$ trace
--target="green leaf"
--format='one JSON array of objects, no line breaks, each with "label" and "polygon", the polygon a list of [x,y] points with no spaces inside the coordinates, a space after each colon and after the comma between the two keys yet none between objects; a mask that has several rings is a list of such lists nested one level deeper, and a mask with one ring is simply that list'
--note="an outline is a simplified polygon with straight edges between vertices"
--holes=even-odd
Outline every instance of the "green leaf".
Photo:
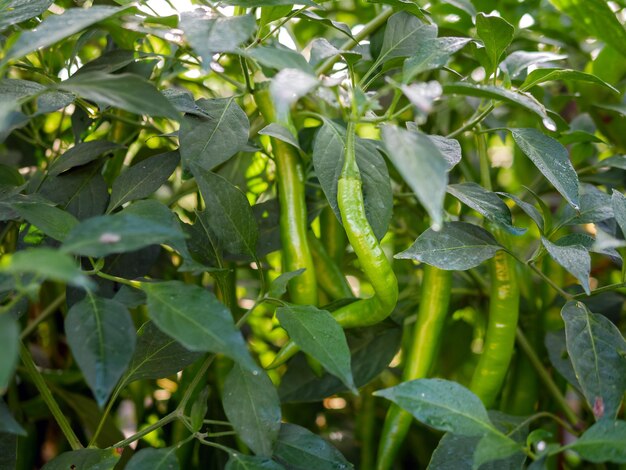
[{"label": "green leaf", "polygon": [[[392,215],[393,198],[388,171],[384,159],[375,146],[369,141],[357,137],[355,146],[357,162],[362,180],[366,217],[378,239],[382,239],[386,232]],[[344,163],[345,128],[329,120],[325,120],[315,138],[312,157],[315,171],[327,199],[337,218],[341,221],[337,200],[337,183]]]},{"label": "green leaf", "polygon": [[580,205],[578,189],[578,177],[569,158],[567,150],[556,140],[533,128],[520,129],[520,128],[510,129],[515,142],[520,148],[531,160],[539,170],[554,186],[574,209],[578,209]]},{"label": "green leaf", "polygon": [[567,58],[569,56],[562,54],[556,54],[551,52],[535,51],[514,51],[501,62],[500,67],[502,70],[507,72],[513,79],[527,70],[530,66],[542,63],[562,60]]},{"label": "green leaf", "polygon": [[[31,81],[20,79],[2,79],[0,82],[0,95],[2,99],[8,102],[15,102],[18,104],[30,101],[34,98],[37,105],[37,110],[29,117],[48,113],[62,108],[73,102],[75,98],[73,94],[46,89],[44,85]],[[9,109],[19,109],[18,107]]]},{"label": "green leaf", "polygon": [[611,196],[610,196],[593,185],[585,183],[581,183],[579,188],[580,194],[580,209],[576,210],[570,206],[566,206],[559,220],[559,225],[569,225],[594,223],[609,219],[614,217]]},{"label": "green leaf", "polygon": [[20,35],[18,39],[6,53],[3,59],[0,63],[0,66],[5,64],[10,60],[22,57],[31,52],[48,47],[61,40],[81,31],[90,26],[114,15],[123,10],[122,8],[107,6],[93,6],[89,9],[79,8],[73,8],[67,9],[62,15],[51,15],[47,17],[40,23],[36,29],[24,31]]},{"label": "green leaf", "polygon": [[569,272],[579,281],[588,296],[590,292],[589,278],[591,266],[591,259],[587,248],[579,244],[561,246],[552,243],[542,236],[541,240],[543,245],[554,260]]},{"label": "green leaf", "polygon": [[501,192],[496,193],[514,201],[516,205],[526,213],[535,223],[541,232],[543,233],[545,228],[545,224],[541,213],[535,206],[520,199],[516,196],[512,194]]},{"label": "green leaf", "polygon": [[555,331],[550,331],[546,333],[544,342],[551,363],[558,372],[576,389],[582,393],[574,370],[571,361],[567,352],[567,348],[565,334],[565,330],[559,330]]},{"label": "green leaf", "polygon": [[[6,389],[11,381],[17,364],[19,354],[20,340],[20,327],[18,323],[11,314],[5,313],[0,316],[0,344],[2,344],[3,352],[0,356],[0,390]],[[1,423],[5,420],[0,420]]]},{"label": "green leaf", "polygon": [[201,353],[189,351],[178,342],[161,331],[151,320],[141,326],[137,332],[137,341],[134,353],[124,378],[125,384],[137,380],[156,379],[170,376],[175,374],[194,362],[201,357]]},{"label": "green leaf", "polygon": [[429,39],[420,44],[418,50],[405,61],[403,67],[403,83],[408,83],[412,81],[415,76],[423,72],[438,69],[446,65],[451,56],[460,50],[472,40],[468,38],[452,37],[442,37]]},{"label": "green leaf", "polygon": [[518,229],[512,225],[512,220],[510,211],[508,207],[499,197],[495,192],[488,191],[481,186],[475,183],[460,183],[448,185],[448,193],[455,197],[468,206],[475,210],[486,218],[502,226],[511,233],[519,235],[525,232],[525,229]]},{"label": "green leaf", "polygon": [[179,26],[184,32],[186,37],[193,49],[201,56],[204,68],[208,71],[214,54],[226,52],[236,52],[242,43],[252,36],[256,28],[255,18],[251,15],[233,16],[216,16],[207,10],[199,8],[193,11],[182,13]]},{"label": "green leaf", "polygon": [[266,135],[270,136],[287,143],[297,148],[300,148],[297,138],[292,134],[290,130],[283,126],[277,123],[271,123],[259,131],[259,135]]},{"label": "green leaf", "polygon": [[125,470],[172,470],[179,469],[180,467],[176,454],[178,447],[173,447],[156,449],[152,448],[145,448],[135,453],[126,465]]},{"label": "green leaf", "polygon": [[100,257],[115,253],[122,253],[136,250],[150,245],[163,243],[171,239],[183,239],[182,233],[167,225],[159,223],[122,211],[116,214],[96,217],[86,220],[75,227],[68,235],[62,248],[64,252],[85,256]]},{"label": "green leaf", "polygon": [[227,180],[218,174],[193,168],[193,172],[205,204],[205,212],[206,218],[201,218],[202,223],[206,221],[222,247],[230,253],[235,254],[247,255],[254,258],[256,251],[256,245],[258,238],[258,228],[250,205],[245,195]]},{"label": "green leaf", "polygon": [[197,106],[206,113],[206,118],[195,115],[184,115],[179,132],[181,158],[185,166],[189,168],[195,165],[206,170],[210,170],[223,163],[245,147],[248,141],[249,123],[247,116],[232,96],[231,98],[210,99],[201,99],[196,102]]},{"label": "green leaf", "polygon": [[218,353],[226,355],[239,363],[248,370],[258,372],[259,368],[251,358],[242,335],[236,328],[228,308],[220,302],[210,291],[194,285],[190,285],[177,281],[167,281],[141,285],[147,294],[148,313],[156,325],[165,333],[178,341],[190,351],[200,351]]},{"label": "green leaf", "polygon": [[572,444],[570,444],[567,448],[577,451],[584,460],[595,463],[608,462],[612,462],[618,464],[622,464],[626,463],[626,422],[621,420],[613,421],[606,418],[594,424],[588,429]]},{"label": "green leaf", "polygon": [[[6,405],[4,401],[0,398],[0,433],[5,433],[24,436],[27,434],[26,432],[13,417],[9,409]],[[0,316],[0,328],[4,326],[2,318],[10,316],[5,314],[5,315]],[[4,349],[8,343],[6,341],[2,343]],[[0,388],[5,388],[6,386],[0,382]],[[0,335],[4,335],[3,330],[1,329],[0,330]],[[19,331],[16,331],[16,337],[19,337]]]},{"label": "green leaf", "polygon": [[535,86],[548,81],[564,80],[579,81],[594,83],[609,89],[614,93],[618,94],[621,92],[608,83],[594,75],[587,73],[574,70],[553,68],[541,68],[530,72],[519,89],[527,90]]},{"label": "green leaf", "polygon": [[[245,8],[266,7],[271,6],[292,5],[296,4],[296,0],[226,0],[222,2],[226,5],[240,6]],[[317,4],[310,0],[297,0],[297,4],[300,5],[317,6]]]},{"label": "green leaf", "polygon": [[0,5],[0,31],[9,28],[11,26],[40,15],[45,12],[54,0],[12,0],[3,5]]},{"label": "green leaf", "polygon": [[258,46],[252,49],[248,50],[246,54],[254,59],[264,66],[277,70],[289,68],[294,69],[298,69],[310,74],[314,73],[312,66],[306,60],[302,54],[285,47]]},{"label": "green leaf", "polygon": [[626,31],[609,6],[604,0],[551,0],[549,1],[561,11],[571,17],[587,33],[595,36],[610,45],[626,57],[626,52],[623,47],[626,42]]},{"label": "green leaf", "polygon": [[93,101],[101,107],[109,106],[128,111],[132,113],[151,116],[161,116],[180,121],[181,116],[169,101],[156,89],[152,83],[137,75],[129,73],[117,74],[110,74],[102,72],[87,72],[73,76],[59,84],[59,88],[72,92],[83,98]]},{"label": "green leaf", "polygon": [[480,12],[476,17],[476,29],[478,37],[483,41],[489,63],[486,72],[487,77],[491,76],[496,70],[500,61],[500,58],[512,41],[516,29],[508,22],[504,19],[498,16],[486,15]]},{"label": "green leaf", "polygon": [[591,313],[582,302],[570,301],[565,305],[561,311],[565,326],[567,348],[575,373],[584,395],[597,420],[603,418],[614,419],[619,409],[626,387],[626,342],[617,327],[608,319],[602,315]]},{"label": "green leaf", "polygon": [[277,118],[277,122],[288,122],[288,116],[292,105],[320,84],[315,76],[301,70],[293,68],[286,68],[277,73],[271,81],[269,87],[271,96],[274,103]]},{"label": "green leaf", "polygon": [[544,106],[531,95],[520,91],[515,91],[491,85],[479,85],[461,82],[443,84],[443,90],[444,94],[455,94],[494,99],[522,107],[534,113],[540,117],[544,126],[549,130],[556,131],[556,124],[553,119],[549,117]]},{"label": "green leaf", "polygon": [[242,454],[238,452],[231,452],[229,459],[226,464],[225,470],[286,470],[283,466],[276,462],[267,458],[247,455]]},{"label": "green leaf", "polygon": [[119,460],[119,456],[114,449],[103,450],[90,448],[88,449],[82,449],[63,453],[43,466],[41,470],[66,470],[70,469],[109,470],[113,470]]},{"label": "green leaf", "polygon": [[110,152],[116,150],[123,148],[121,145],[111,142],[103,140],[93,140],[95,141],[83,142],[77,144],[68,150],[52,162],[48,169],[49,176],[56,176],[72,168],[83,165],[95,160],[102,155]]},{"label": "green leaf", "polygon": [[279,436],[275,449],[274,458],[291,470],[309,470],[311,469],[346,470],[354,468],[337,449],[323,439],[304,428],[294,424],[282,423]]},{"label": "green leaf", "polygon": [[443,219],[443,202],[448,181],[446,160],[436,145],[426,135],[416,131],[408,131],[392,125],[385,125],[382,129],[382,139],[391,161],[413,191],[430,216],[433,227],[437,228],[441,226]]},{"label": "green leaf", "polygon": [[[440,441],[437,447],[433,453],[427,469],[430,470],[472,470],[475,466],[475,453],[479,444],[484,438],[472,436],[463,436],[446,433]],[[480,466],[480,470],[512,470],[522,468],[522,462],[526,459],[525,455],[521,454],[521,459],[519,455],[512,456],[505,459],[500,459],[487,462]]]},{"label": "green leaf", "polygon": [[466,270],[474,267],[494,256],[496,252],[502,248],[491,234],[482,228],[475,225],[463,222],[449,222],[444,224],[440,231],[434,231],[431,227],[420,235],[409,249],[394,255],[398,259],[411,259],[429,264],[444,270]]},{"label": "green leaf", "polygon": [[85,299],[73,305],[65,318],[65,329],[67,340],[73,355],[81,370],[99,405],[103,406],[109,397],[111,392],[126,369],[132,357],[135,347],[136,338],[135,329],[128,310],[125,306],[113,300],[100,298],[88,293]]},{"label": "green leaf", "polygon": [[437,135],[428,135],[428,137],[438,149],[446,162],[448,171],[452,170],[462,159],[462,151],[461,146],[458,140]]},{"label": "green leaf", "polygon": [[281,425],[281,412],[280,401],[276,389],[264,370],[248,371],[235,364],[225,379],[222,402],[226,416],[239,437],[256,455],[267,457],[272,455],[274,445],[277,439]]},{"label": "green leaf", "polygon": [[328,311],[318,309],[313,306],[288,305],[277,309],[276,314],[281,325],[288,333],[291,339],[305,352],[317,360],[331,373],[336,376],[349,388],[354,392],[355,388],[350,363],[350,354],[345,335],[342,328]]},{"label": "green leaf", "polygon": [[267,296],[273,298],[279,298],[283,296],[287,291],[287,286],[290,280],[298,276],[304,272],[306,268],[302,268],[294,271],[283,273],[271,282],[270,286],[268,290]]},{"label": "green leaf", "polygon": [[0,263],[0,272],[8,273],[17,275],[25,273],[31,273],[43,278],[66,283],[73,286],[87,289],[93,286],[91,281],[82,272],[72,257],[57,250],[43,247],[39,247],[19,251],[9,256],[5,255]]},{"label": "green leaf", "polygon": [[613,209],[615,219],[618,225],[622,232],[622,234],[626,236],[626,197],[620,192],[613,189],[611,200],[611,204]]},{"label": "green leaf", "polygon": [[390,17],[386,25],[382,47],[380,53],[376,59],[376,64],[383,64],[392,59],[396,58],[413,56],[424,42],[436,38],[437,34],[437,26],[424,23],[415,16],[405,12],[398,12]]},{"label": "green leaf", "polygon": [[52,238],[59,241],[63,241],[69,233],[79,222],[74,216],[67,212],[51,205],[37,202],[29,203],[22,202],[11,204],[11,207],[24,219],[29,223],[40,229],[44,233]]},{"label": "green leaf", "polygon": [[112,188],[111,195],[107,212],[111,212],[116,208],[131,200],[140,199],[150,196],[165,183],[174,171],[177,166],[180,159],[180,154],[176,151],[165,153],[145,159],[129,168],[118,176],[113,183]]}]

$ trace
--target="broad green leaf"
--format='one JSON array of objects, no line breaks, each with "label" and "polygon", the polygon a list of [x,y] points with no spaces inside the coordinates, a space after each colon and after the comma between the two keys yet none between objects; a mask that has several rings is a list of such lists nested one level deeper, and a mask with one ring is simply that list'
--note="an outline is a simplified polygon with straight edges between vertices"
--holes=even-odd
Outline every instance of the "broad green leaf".
[{"label": "broad green leaf", "polygon": [[68,150],[52,162],[48,169],[49,176],[56,176],[72,168],[86,164],[109,152],[123,148],[121,145],[111,142],[103,140],[96,140],[92,141],[79,143]]},{"label": "broad green leaf", "polygon": [[309,74],[313,74],[313,68],[306,60],[303,55],[285,47],[259,46],[247,51],[247,55],[258,61],[262,65],[276,70],[280,70],[288,68],[301,70]]},{"label": "broad green leaf", "polygon": [[410,55],[403,65],[403,83],[408,83],[412,81],[415,76],[423,72],[439,69],[445,65],[453,54],[460,50],[471,41],[469,38],[451,37],[443,37],[439,38],[432,38],[422,42],[415,53]]},{"label": "broad green leaf", "polygon": [[111,212],[116,208],[131,200],[140,199],[150,196],[166,182],[177,166],[180,159],[180,155],[177,151],[173,151],[154,156],[144,160],[132,166],[118,176],[113,183],[107,212]]},{"label": "broad green leaf", "polygon": [[475,183],[460,183],[448,185],[448,193],[455,197],[468,206],[475,210],[486,218],[502,226],[511,233],[519,235],[525,232],[525,229],[518,229],[512,225],[512,220],[510,211],[508,207],[499,197],[496,193],[487,190]]},{"label": "broad green leaf", "polygon": [[505,197],[510,199],[532,219],[538,227],[542,234],[545,228],[545,224],[541,213],[535,206],[520,199],[516,196],[510,193],[498,192],[497,194]]},{"label": "broad green leaf", "polygon": [[348,470],[354,468],[337,449],[323,439],[304,428],[294,424],[282,423],[279,436],[275,449],[274,458],[291,470],[309,470],[313,469],[344,470]]},{"label": "broad green leaf", "polygon": [[0,5],[0,31],[8,28],[11,26],[40,15],[47,10],[52,3],[53,0],[11,0],[4,5]]},{"label": "broad green leaf", "polygon": [[556,140],[533,128],[512,128],[511,133],[516,143],[520,148],[531,160],[539,170],[554,186],[574,209],[580,208],[578,185],[578,177],[569,158],[567,150]]},{"label": "broad green leaf", "polygon": [[259,134],[264,135],[270,136],[287,143],[297,148],[300,148],[297,138],[293,135],[291,131],[285,127],[279,124],[275,123],[271,123],[259,131]]},{"label": "broad green leaf", "polygon": [[182,233],[167,225],[159,223],[131,214],[122,213],[95,217],[84,221],[78,225],[68,234],[62,247],[63,252],[85,256],[102,257],[111,254],[133,251],[150,245],[163,243],[171,239],[183,239]]},{"label": "broad green leaf", "polygon": [[61,92],[53,90],[48,90],[46,86],[32,81],[20,79],[2,79],[0,82],[0,96],[4,102],[14,102],[19,105],[34,99],[37,106],[36,111],[30,116],[34,116],[52,112],[62,108],[73,102],[76,98],[71,93]]},{"label": "broad green leaf", "polygon": [[[12,315],[8,313],[0,314],[0,344],[2,344],[3,352],[0,356],[0,390],[6,389],[11,381],[18,361],[20,342],[20,327],[18,323]],[[7,432],[1,430],[0,428],[0,432]],[[0,420],[1,423],[5,420]]]},{"label": "broad green leaf", "polygon": [[413,191],[430,216],[433,227],[439,229],[443,220],[443,204],[448,180],[447,171],[448,166],[444,157],[437,146],[424,134],[420,132],[404,130],[392,125],[385,125],[382,129],[382,139],[391,161]]},{"label": "broad green leaf", "polygon": [[[504,460],[505,463],[520,466],[525,460],[525,456],[522,452],[523,446],[514,441],[506,436],[499,434],[489,433],[482,437],[478,442],[474,454],[473,469],[477,469],[482,468],[483,464],[492,463]],[[498,466],[497,469],[500,470],[504,467]]]},{"label": "broad green leaf", "polygon": [[584,460],[595,463],[608,462],[612,462],[618,464],[626,464],[626,421],[604,419],[594,424],[589,428],[572,444],[570,444],[567,448],[577,451]]},{"label": "broad green leaf", "polygon": [[298,17],[302,18],[306,18],[308,20],[320,23],[333,28],[339,31],[354,40],[354,38],[350,29],[347,24],[337,21],[331,19],[326,17],[323,17],[314,12],[305,10],[299,13]]},{"label": "broad green leaf", "polygon": [[146,291],[148,300],[147,305],[149,315],[157,326],[165,333],[175,339],[190,351],[199,351],[219,353],[226,355],[241,364],[246,370],[259,372],[259,368],[252,359],[247,349],[246,344],[240,331],[236,329],[231,315],[227,307],[217,300],[213,293],[203,288],[178,281],[167,281],[144,284],[142,288]]},{"label": "broad green leaf", "polygon": [[222,402],[226,416],[239,437],[256,455],[267,457],[271,456],[281,425],[281,410],[279,397],[275,387],[264,370],[258,370],[251,372],[235,364],[225,379]]},{"label": "broad green leaf", "polygon": [[569,56],[562,54],[556,54],[551,52],[537,51],[514,51],[501,62],[500,67],[502,70],[507,72],[513,79],[527,70],[530,66],[542,63],[562,60],[567,58]]},{"label": "broad green leaf", "polygon": [[476,29],[478,37],[482,40],[485,46],[486,54],[489,62],[486,74],[488,77],[495,72],[500,62],[500,58],[512,41],[515,31],[514,27],[504,19],[498,16],[486,15],[480,12],[476,17]]},{"label": "broad green leaf", "polygon": [[184,115],[179,132],[180,152],[183,163],[189,169],[193,164],[208,171],[223,163],[244,148],[248,141],[249,123],[247,116],[232,96],[231,98],[208,99],[201,99],[196,102],[197,106],[205,112],[207,117],[200,117],[196,115]]},{"label": "broad green leaf", "polygon": [[[362,181],[366,216],[377,238],[381,239],[386,233],[392,214],[393,198],[388,171],[384,159],[377,149],[371,142],[357,137],[355,150]],[[315,171],[328,201],[336,216],[340,221],[340,215],[337,200],[337,183],[344,163],[345,128],[329,120],[325,120],[322,126],[318,131],[314,142],[313,155],[313,163]]]},{"label": "broad green leaf", "polygon": [[135,329],[128,309],[123,305],[115,301],[98,297],[89,293],[83,300],[73,305],[65,318],[65,329],[67,340],[73,355],[81,370],[99,405],[103,406],[109,397],[111,392],[126,369],[132,357],[135,348],[136,336]]},{"label": "broad green leaf", "polygon": [[208,10],[198,8],[193,11],[182,13],[181,17],[180,26],[193,49],[201,56],[204,69],[209,70],[213,54],[227,52],[235,52],[239,50],[239,46],[255,32],[256,24],[253,15],[231,16],[217,16]]},{"label": "broad green leaf", "polygon": [[608,83],[594,75],[587,73],[574,70],[553,68],[541,68],[530,72],[519,89],[527,90],[535,86],[548,81],[563,80],[580,81],[594,83],[609,89],[614,93],[618,94],[621,92]]},{"label": "broad green leaf", "polygon": [[173,447],[156,449],[154,448],[144,448],[134,454],[125,467],[126,470],[175,470],[180,468],[176,452],[178,448],[175,446]]},{"label": "broad green leaf", "polygon": [[589,278],[591,266],[591,259],[587,248],[579,244],[575,244],[566,246],[562,246],[552,243],[547,239],[542,237],[541,241],[543,245],[554,260],[569,272],[579,281],[588,296],[590,292]]},{"label": "broad green leaf", "polygon": [[63,241],[69,233],[79,222],[74,216],[67,212],[51,205],[37,202],[31,203],[15,203],[10,206],[24,219],[29,223],[39,228],[42,232],[58,241]]},{"label": "broad green leaf", "polygon": [[276,314],[281,325],[288,333],[291,339],[305,352],[317,360],[331,373],[340,379],[351,390],[356,390],[354,384],[350,363],[350,354],[345,335],[342,328],[328,311],[319,309],[313,306],[288,305],[277,309]]},{"label": "broad green leaf", "polygon": [[283,296],[287,291],[287,286],[290,280],[298,276],[304,272],[306,268],[302,268],[294,271],[283,273],[273,280],[268,290],[267,296],[273,298],[279,298]]},{"label": "broad green leaf", "polygon": [[119,70],[134,62],[139,58],[148,57],[149,54],[137,51],[125,49],[113,49],[102,53],[98,58],[97,58],[88,62],[77,70],[74,74],[75,75],[81,74],[87,72],[100,72],[111,73]]},{"label": "broad green leaf", "polygon": [[579,384],[569,356],[567,352],[567,348],[565,334],[565,330],[558,330],[556,331],[550,331],[546,333],[544,342],[551,363],[558,372],[575,388],[580,391],[580,384]]},{"label": "broad green leaf", "polygon": [[463,222],[448,222],[443,225],[440,231],[435,231],[431,228],[422,233],[416,240],[410,248],[395,255],[396,259],[411,259],[423,262],[445,270],[466,270],[474,267],[495,255],[502,247],[488,231],[476,225]]},{"label": "broad green leaf", "polygon": [[151,116],[161,116],[180,121],[181,116],[169,101],[156,89],[152,83],[137,75],[129,73],[117,74],[110,74],[102,72],[86,72],[69,78],[58,85],[59,88],[72,92],[83,98],[93,101],[101,107],[109,106],[128,111],[132,113]]},{"label": "broad green leaf", "polygon": [[114,449],[109,449],[105,450],[89,448],[66,452],[61,454],[43,466],[41,470],[66,470],[70,469],[109,470],[113,470],[117,463],[120,457]]},{"label": "broad green leaf", "polygon": [[[25,436],[26,432],[15,419],[12,415],[9,409],[5,403],[1,398],[0,401],[0,433],[7,433],[17,435]],[[0,325],[1,325],[3,317],[6,317],[10,315],[3,314],[5,315],[0,316]],[[19,331],[16,331],[16,337],[20,336],[19,335]],[[2,385],[0,381],[0,388],[6,388]],[[8,344],[6,341],[1,344],[6,345]],[[1,329],[0,334],[3,334]]]},{"label": "broad green leaf", "polygon": [[276,462],[267,458],[247,455],[236,452],[232,452],[225,466],[225,470],[286,470],[283,466]]},{"label": "broad green leaf", "polygon": [[614,419],[620,407],[626,388],[626,342],[617,327],[608,319],[602,315],[591,313],[582,302],[570,301],[565,305],[561,311],[565,326],[567,348],[575,373],[584,395],[597,420],[604,418]]},{"label": "broad green leaf", "polygon": [[[427,470],[471,470],[476,468],[475,454],[479,444],[484,438],[473,436],[463,436],[446,433],[440,441],[431,458]],[[484,463],[478,467],[481,470],[518,470],[522,468],[522,463],[526,458],[524,454],[520,454]],[[495,445],[501,444],[498,440]]]},{"label": "broad green leaf", "polygon": [[585,183],[581,183],[579,188],[580,196],[580,208],[576,210],[570,206],[566,206],[563,211],[559,220],[559,225],[569,225],[594,223],[609,219],[614,217],[611,196],[610,196],[593,185]]},{"label": "broad green leaf", "polygon": [[193,168],[194,175],[204,201],[206,218],[201,218],[202,223],[206,221],[217,239],[220,245],[230,253],[255,257],[258,234],[258,229],[252,210],[245,194],[227,180],[218,174]]},{"label": "broad green leaf", "polygon": [[446,162],[448,171],[455,167],[462,159],[462,151],[461,146],[458,140],[437,135],[428,135],[429,138],[439,150],[441,154]]},{"label": "broad green leaf", "polygon": [[622,232],[622,234],[626,236],[626,197],[620,192],[613,189],[611,200],[615,219],[618,225]]},{"label": "broad green leaf", "polygon": [[187,350],[178,342],[161,331],[152,321],[147,321],[137,332],[137,341],[134,353],[126,372],[123,382],[128,383],[136,380],[155,379],[171,376],[194,362],[201,357],[200,353]]},{"label": "broad green leaf", "polygon": [[605,0],[550,0],[558,9],[569,16],[587,33],[595,36],[610,45],[626,57],[626,52],[624,48],[626,41],[626,31]]},{"label": "broad green leaf", "polygon": [[93,287],[92,281],[84,275],[72,257],[52,248],[40,247],[19,251],[11,255],[5,255],[0,263],[0,272],[8,273],[17,275],[27,273],[31,273],[46,279],[67,283],[67,284],[86,289]]},{"label": "broad green leaf", "polygon": [[22,57],[29,53],[39,49],[46,48],[63,39],[68,37],[90,26],[114,15],[123,10],[121,7],[99,6],[93,6],[88,9],[80,8],[70,8],[60,15],[53,15],[46,17],[36,29],[26,31],[22,32],[18,39],[6,53],[0,65],[2,65],[13,59]]},{"label": "broad green leaf", "polygon": [[376,59],[376,64],[383,64],[392,59],[396,58],[413,56],[424,42],[436,38],[437,34],[437,26],[424,23],[415,16],[405,12],[398,12],[389,18],[386,25],[382,47],[380,53]]},{"label": "broad green leaf", "polygon": [[294,104],[301,98],[318,86],[319,82],[315,76],[296,68],[285,68],[278,72],[272,79],[269,87],[271,96],[275,106],[277,122],[288,122],[288,116],[290,111],[290,107]]},{"label": "broad green leaf", "polygon": [[457,83],[443,84],[443,90],[444,94],[455,94],[494,99],[522,107],[534,113],[540,117],[544,126],[549,130],[556,131],[556,124],[553,119],[549,117],[544,106],[531,95],[520,91],[515,91],[492,85],[479,85],[470,83],[456,82]]}]

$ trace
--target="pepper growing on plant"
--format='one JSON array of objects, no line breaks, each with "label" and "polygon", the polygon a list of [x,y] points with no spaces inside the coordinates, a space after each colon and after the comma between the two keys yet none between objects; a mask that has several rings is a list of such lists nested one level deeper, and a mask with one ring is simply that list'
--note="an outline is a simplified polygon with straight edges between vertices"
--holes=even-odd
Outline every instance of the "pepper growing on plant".
[{"label": "pepper growing on plant", "polygon": [[[405,352],[402,382],[427,377],[434,361],[446,316],[448,311],[452,281],[452,272],[443,270],[429,265],[425,265],[417,321],[411,337],[409,350]],[[376,470],[386,470],[391,468],[414,417],[409,413],[393,403],[388,410],[379,444]]]}]

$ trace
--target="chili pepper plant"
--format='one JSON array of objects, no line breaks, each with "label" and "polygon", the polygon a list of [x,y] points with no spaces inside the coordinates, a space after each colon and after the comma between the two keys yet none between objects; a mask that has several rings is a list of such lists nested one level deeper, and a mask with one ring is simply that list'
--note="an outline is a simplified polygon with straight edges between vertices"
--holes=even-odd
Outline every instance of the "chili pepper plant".
[{"label": "chili pepper plant", "polygon": [[5,469],[374,469],[617,469],[626,466],[626,353],[624,304],[626,239],[626,3],[622,0],[435,0],[430,2],[405,0],[232,0],[138,1],[0,0],[0,468]]}]

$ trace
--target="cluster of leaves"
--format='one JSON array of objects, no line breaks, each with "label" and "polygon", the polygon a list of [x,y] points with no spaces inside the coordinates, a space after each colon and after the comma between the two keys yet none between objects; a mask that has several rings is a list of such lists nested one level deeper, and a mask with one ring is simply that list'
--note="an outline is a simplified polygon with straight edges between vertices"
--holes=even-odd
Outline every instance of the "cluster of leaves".
[{"label": "cluster of leaves", "polygon": [[[162,468],[307,469],[372,468],[381,414],[391,400],[428,426],[411,430],[421,444],[398,459],[398,469],[414,465],[433,468],[553,468],[558,459],[573,467],[583,461],[626,463],[626,422],[619,419],[626,386],[626,342],[622,336],[626,218],[625,173],[626,3],[599,0],[503,1],[440,0],[423,7],[412,1],[298,3],[288,0],[228,0],[176,11],[172,1],[167,13],[154,11],[152,4],[95,1],[79,7],[69,0],[0,0],[0,341],[0,466],[8,468]],[[286,285],[302,272],[281,272],[275,164],[267,150],[270,137],[294,145],[304,162],[308,213],[313,231],[323,240],[327,236],[319,214],[338,215],[337,190],[348,119],[358,119],[357,153],[368,220],[384,247],[395,254],[401,296],[392,318],[378,325],[343,332],[330,313],[341,304],[321,293],[322,308],[290,304]],[[497,410],[488,410],[466,387],[483,343],[488,280],[484,263],[502,249],[516,258],[523,308],[516,352]],[[455,272],[452,305],[434,378],[399,383],[396,354],[420,300],[414,295],[421,281],[420,262]],[[278,115],[292,114],[294,129],[264,122],[253,101],[254,89],[266,81]],[[371,290],[351,252],[342,250],[338,263],[364,297]],[[287,336],[304,351],[282,369],[265,371]]]}]

